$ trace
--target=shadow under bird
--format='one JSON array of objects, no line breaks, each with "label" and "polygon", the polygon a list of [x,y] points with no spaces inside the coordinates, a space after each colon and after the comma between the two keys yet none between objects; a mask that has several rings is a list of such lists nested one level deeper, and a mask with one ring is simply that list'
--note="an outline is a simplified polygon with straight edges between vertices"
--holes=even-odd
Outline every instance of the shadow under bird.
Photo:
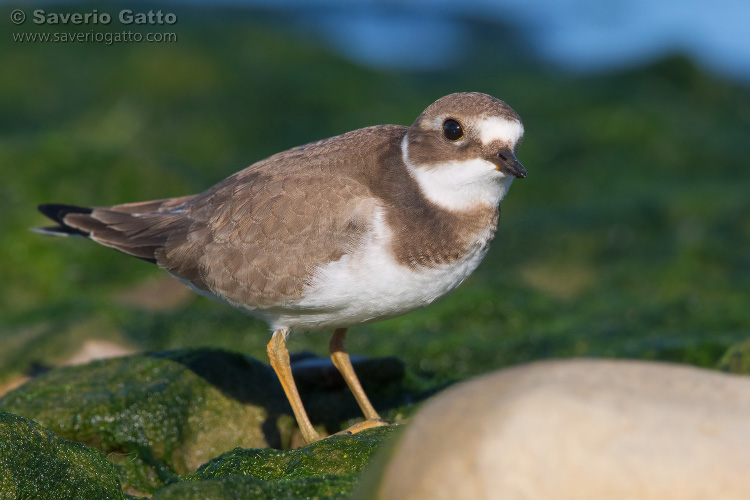
[{"label": "shadow under bird", "polygon": [[514,179],[526,177],[526,171],[513,153],[524,132],[520,116],[503,101],[482,93],[458,93],[439,98],[409,126],[386,125],[369,127],[281,152],[239,171],[200,194],[150,201],[89,208],[57,204],[39,205],[39,210],[59,225],[36,229],[43,234],[82,236],[157,265],[201,295],[235,307],[269,323],[273,333],[267,348],[271,363],[291,404],[303,438],[309,443],[320,439],[305,411],[292,376],[286,342],[290,330],[333,330],[329,352],[367,419],[348,430],[353,431],[384,424],[361,387],[344,346],[348,326],[392,318],[427,305],[457,287],[481,263],[497,230],[500,203]]}]

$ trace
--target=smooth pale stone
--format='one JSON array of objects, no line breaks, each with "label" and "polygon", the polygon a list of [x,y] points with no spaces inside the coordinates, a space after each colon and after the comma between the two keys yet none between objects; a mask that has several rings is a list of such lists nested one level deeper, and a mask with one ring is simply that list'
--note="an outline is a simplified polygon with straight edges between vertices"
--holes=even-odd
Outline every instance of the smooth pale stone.
[{"label": "smooth pale stone", "polygon": [[[648,362],[601,360],[574,360],[536,363],[503,370],[452,387],[427,404],[410,423],[383,472],[381,484],[361,497],[407,500],[477,499],[530,500],[714,500],[750,499],[750,378],[672,364]],[[371,477],[362,483],[373,485]]]}]

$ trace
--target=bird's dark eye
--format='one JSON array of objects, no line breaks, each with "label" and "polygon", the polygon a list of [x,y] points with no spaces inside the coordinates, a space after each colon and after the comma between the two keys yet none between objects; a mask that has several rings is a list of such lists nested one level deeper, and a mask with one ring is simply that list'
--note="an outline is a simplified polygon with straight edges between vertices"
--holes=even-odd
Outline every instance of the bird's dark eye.
[{"label": "bird's dark eye", "polygon": [[460,139],[464,136],[464,132],[462,127],[460,123],[452,119],[447,119],[443,124],[443,133],[446,138],[451,141],[456,141]]}]

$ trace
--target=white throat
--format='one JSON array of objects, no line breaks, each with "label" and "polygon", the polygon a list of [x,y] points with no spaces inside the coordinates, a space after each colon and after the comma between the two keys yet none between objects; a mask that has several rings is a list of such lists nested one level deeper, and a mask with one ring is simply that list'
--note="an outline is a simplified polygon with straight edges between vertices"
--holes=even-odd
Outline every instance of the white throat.
[{"label": "white throat", "polygon": [[437,205],[449,210],[460,211],[474,208],[479,204],[496,207],[506,194],[512,182],[514,177],[497,170],[495,164],[480,158],[464,161],[449,161],[428,166],[416,165],[409,159],[407,138],[405,136],[401,143],[403,160],[409,172],[416,181],[425,197]]}]

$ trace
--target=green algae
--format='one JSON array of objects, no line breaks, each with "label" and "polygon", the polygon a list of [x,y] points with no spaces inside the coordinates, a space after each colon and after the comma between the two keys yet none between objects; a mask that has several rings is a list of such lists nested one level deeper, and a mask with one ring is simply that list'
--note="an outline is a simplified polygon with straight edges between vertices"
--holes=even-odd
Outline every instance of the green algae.
[{"label": "green algae", "polygon": [[309,445],[290,450],[258,449],[244,449],[238,448],[222,455],[201,466],[199,470],[186,478],[191,481],[211,479],[237,474],[254,477],[265,480],[335,475],[346,475],[359,472],[366,466],[371,456],[394,431],[394,425],[366,430],[355,434],[335,435]]},{"label": "green algae", "polygon": [[[271,488],[265,482],[286,481],[285,491],[314,490],[345,484],[349,489],[379,443],[390,432],[389,428],[375,429],[355,435],[334,436],[305,447],[284,451],[269,448],[287,447],[292,439],[294,424],[284,395],[274,373],[268,365],[243,355],[214,349],[194,349],[145,354],[92,362],[86,365],[56,368],[41,374],[0,399],[0,409],[34,420],[60,436],[100,450],[118,471],[126,494],[149,495],[181,480],[200,481],[237,474],[265,481],[261,486],[243,482],[246,488]],[[303,356],[294,372],[306,402],[320,414],[326,406],[331,414],[348,419],[356,403],[329,361]],[[372,392],[392,402],[403,412],[404,397],[416,398],[420,395],[405,388],[403,366],[392,357],[382,360],[356,360],[355,366],[362,368],[363,382],[371,386],[379,381],[381,388]],[[228,483],[212,481],[210,488],[225,488]],[[329,425],[340,428],[340,420]]]},{"label": "green algae", "polygon": [[290,480],[266,481],[253,477],[238,475],[232,475],[195,482],[185,482],[169,485],[153,496],[153,500],[235,500],[241,498],[264,500],[296,500],[300,499],[319,500],[325,499],[336,500],[342,500],[348,498],[356,481],[356,474],[327,476],[295,478]]},{"label": "green algae", "polygon": [[[355,435],[335,435],[307,446],[291,450],[255,449],[237,448],[210,461],[193,474],[180,481],[167,484],[156,491],[153,498],[157,500],[210,498],[215,500],[243,498],[274,499],[339,499],[348,498],[357,484],[359,475],[379,448],[396,431],[394,426],[365,430]],[[121,489],[117,466],[107,461],[99,451],[63,438],[31,421],[6,412],[0,413],[0,491],[9,498],[62,499],[117,499],[126,498]]]},{"label": "green algae", "polygon": [[158,500],[211,498],[216,500],[242,498],[277,499],[296,499],[300,498],[321,499],[347,499],[356,486],[360,474],[378,449],[396,431],[394,425],[367,430],[353,435],[335,435],[312,444],[291,450],[253,449],[235,449],[216,458],[203,466],[183,482],[168,486],[153,497]]},{"label": "green algae", "polygon": [[731,373],[745,375],[750,375],[750,340],[737,344],[729,348],[722,357],[717,364],[717,369]]},{"label": "green algae", "polygon": [[1,410],[0,415],[0,498],[7,499],[63,500],[67,499],[96,500],[124,499],[116,467],[102,456],[100,452],[76,442],[65,439],[42,427],[35,422]]}]

